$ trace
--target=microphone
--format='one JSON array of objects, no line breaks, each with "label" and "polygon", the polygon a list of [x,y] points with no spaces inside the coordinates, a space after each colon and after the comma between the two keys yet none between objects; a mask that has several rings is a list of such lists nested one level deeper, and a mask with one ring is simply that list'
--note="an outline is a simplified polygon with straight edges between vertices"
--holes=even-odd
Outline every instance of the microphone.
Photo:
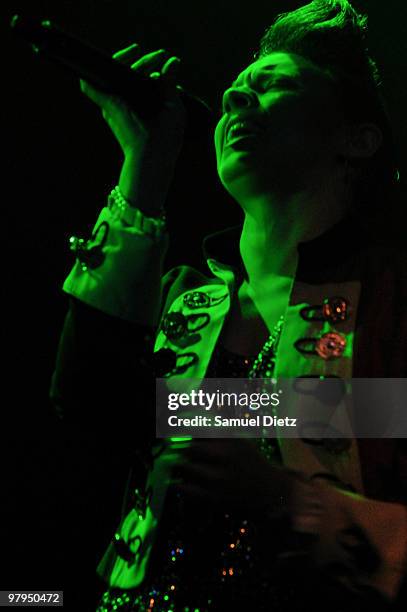
[{"label": "microphone", "polygon": [[[12,19],[10,24],[14,33],[31,44],[34,52],[46,57],[107,93],[117,95],[124,99],[142,119],[152,119],[162,110],[164,103],[164,91],[163,86],[159,79],[154,80],[137,73],[130,68],[113,59],[105,52],[71,34],[69,34],[48,20],[37,20],[16,15]],[[201,124],[209,129],[211,122],[211,111],[207,104],[199,98],[181,89],[181,97],[186,108],[188,123]]]}]

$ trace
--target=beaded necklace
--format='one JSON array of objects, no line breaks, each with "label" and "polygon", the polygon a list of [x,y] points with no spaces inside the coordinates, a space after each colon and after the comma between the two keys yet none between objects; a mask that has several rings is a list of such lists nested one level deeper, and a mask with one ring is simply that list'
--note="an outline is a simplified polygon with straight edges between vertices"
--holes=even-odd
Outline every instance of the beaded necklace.
[{"label": "beaded necklace", "polygon": [[[279,342],[284,321],[284,317],[280,316],[269,336],[253,363],[248,374],[248,378],[253,379],[269,379],[273,376],[275,365],[278,344]],[[266,437],[261,437],[258,441],[260,450],[267,460],[271,462],[276,459],[277,451],[277,447],[275,439],[271,439]]]},{"label": "beaded necklace", "polygon": [[272,331],[253,363],[251,368],[248,374],[248,378],[270,378],[274,371],[276,355],[278,343],[281,335],[282,328],[284,321],[284,317],[281,316]]}]

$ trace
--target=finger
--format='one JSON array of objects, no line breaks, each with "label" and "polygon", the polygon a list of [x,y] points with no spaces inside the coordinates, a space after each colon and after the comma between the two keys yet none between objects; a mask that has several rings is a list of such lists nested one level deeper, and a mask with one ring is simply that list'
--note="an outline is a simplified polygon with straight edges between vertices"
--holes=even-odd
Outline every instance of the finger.
[{"label": "finger", "polygon": [[164,464],[169,467],[174,467],[181,464],[185,460],[182,454],[179,452],[171,450],[172,451],[165,451],[160,457],[160,464]]},{"label": "finger", "polygon": [[169,80],[175,80],[177,77],[179,72],[180,60],[178,57],[173,56],[168,59],[165,63],[162,69],[162,75],[166,77],[168,81]]},{"label": "finger", "polygon": [[304,533],[317,535],[320,531],[321,525],[321,517],[319,514],[309,513],[297,513],[291,516],[291,526],[293,530],[300,533]]},{"label": "finger", "polygon": [[180,58],[173,56],[166,61],[162,69],[162,73],[163,83],[164,84],[167,97],[170,98],[177,96],[179,93],[177,86],[179,78],[179,74]]},{"label": "finger", "polygon": [[132,64],[131,67],[134,70],[147,70],[153,71],[157,69],[161,69],[162,63],[165,57],[169,53],[165,50],[161,49],[142,56],[142,57]]},{"label": "finger", "polygon": [[172,437],[165,440],[164,452],[167,452],[175,450],[178,451],[184,449],[189,448],[192,443],[192,438],[189,436],[183,436],[185,437],[179,436],[181,437]]},{"label": "finger", "polygon": [[140,54],[141,50],[140,46],[136,43],[134,43],[127,47],[116,52],[112,55],[113,59],[114,59],[130,66]]}]

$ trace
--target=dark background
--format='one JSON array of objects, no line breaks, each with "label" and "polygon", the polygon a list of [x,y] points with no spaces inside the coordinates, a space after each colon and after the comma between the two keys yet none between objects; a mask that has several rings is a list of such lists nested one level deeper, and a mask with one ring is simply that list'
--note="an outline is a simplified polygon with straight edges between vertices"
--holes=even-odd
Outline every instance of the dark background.
[{"label": "dark background", "polygon": [[[222,91],[250,59],[262,33],[277,13],[299,7],[303,1],[223,1],[151,0],[147,2],[116,0],[83,0],[75,2],[45,1],[2,3],[4,52],[3,94],[10,102],[3,119],[3,135],[10,128],[11,142],[2,147],[9,166],[3,178],[4,195],[3,200],[3,303],[6,309],[3,318],[3,413],[7,421],[2,434],[4,457],[2,464],[6,515],[3,521],[7,567],[0,575],[0,589],[60,589],[76,580],[73,565],[64,573],[67,546],[75,546],[79,558],[88,556],[91,565],[108,541],[119,509],[125,470],[118,469],[116,478],[102,491],[103,447],[72,447],[72,441],[67,441],[47,399],[58,338],[67,304],[60,287],[72,263],[67,240],[72,233],[86,236],[117,177],[121,161],[120,153],[97,109],[80,94],[77,79],[34,56],[29,47],[12,38],[6,24],[14,13],[46,17],[110,53],[136,40],[146,52],[165,47],[182,59],[181,81],[185,87],[203,97],[217,112]],[[239,217],[235,207],[216,182],[211,138],[197,128],[196,144],[186,147],[169,201],[171,227],[174,238],[167,266],[187,259],[199,264],[201,235],[236,222]],[[406,42],[401,33],[407,13],[402,0],[355,2],[359,8],[366,7],[370,18],[370,47],[381,68],[399,154],[402,178],[407,170],[407,141],[404,114],[406,106]],[[82,523],[68,521],[65,497],[76,495],[85,515]],[[83,491],[85,480],[98,500],[98,512],[93,522],[95,544],[90,535],[89,499]],[[68,455],[68,471],[82,475],[77,492],[64,483]]]}]

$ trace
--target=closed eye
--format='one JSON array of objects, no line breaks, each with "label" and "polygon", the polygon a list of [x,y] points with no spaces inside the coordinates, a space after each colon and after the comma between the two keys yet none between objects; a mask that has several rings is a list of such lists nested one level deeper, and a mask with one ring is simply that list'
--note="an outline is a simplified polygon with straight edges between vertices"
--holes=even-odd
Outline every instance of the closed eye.
[{"label": "closed eye", "polygon": [[263,93],[275,88],[280,89],[299,89],[299,83],[293,79],[287,78],[277,78],[275,79],[269,80],[258,85],[257,89]]}]

